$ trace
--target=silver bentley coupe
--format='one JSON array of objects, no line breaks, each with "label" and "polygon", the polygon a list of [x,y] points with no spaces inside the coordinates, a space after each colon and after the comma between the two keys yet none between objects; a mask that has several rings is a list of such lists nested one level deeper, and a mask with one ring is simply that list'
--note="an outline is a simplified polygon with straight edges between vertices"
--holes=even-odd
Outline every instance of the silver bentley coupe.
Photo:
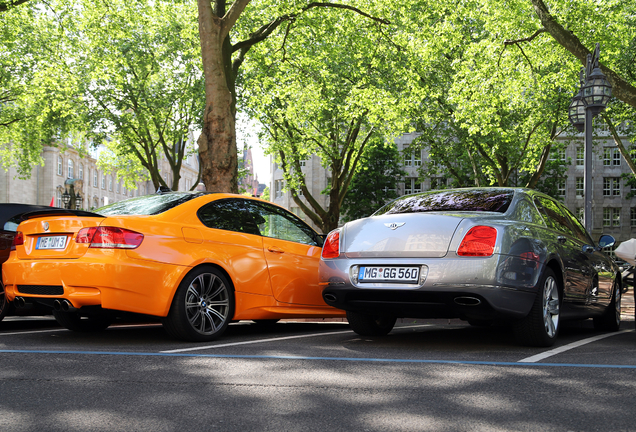
[{"label": "silver bentley coupe", "polygon": [[460,318],[473,325],[488,325],[495,322],[509,322],[519,343],[532,346],[550,346],[554,343],[563,320],[593,318],[596,329],[618,331],[620,324],[621,277],[618,267],[601,249],[614,245],[615,238],[604,234],[596,244],[578,219],[558,201],[542,193],[525,188],[469,188],[431,191],[401,197],[384,206],[369,217],[350,222],[328,234],[323,248],[319,271],[323,298],[327,304],[346,311],[351,328],[362,336],[383,336],[391,331],[397,318]]}]

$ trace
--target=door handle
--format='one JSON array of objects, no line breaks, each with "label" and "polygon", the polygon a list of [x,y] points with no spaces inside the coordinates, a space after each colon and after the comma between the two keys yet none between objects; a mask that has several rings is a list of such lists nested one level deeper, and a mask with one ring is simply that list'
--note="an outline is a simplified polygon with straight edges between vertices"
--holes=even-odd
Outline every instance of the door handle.
[{"label": "door handle", "polygon": [[564,244],[567,240],[568,239],[564,236],[558,236],[557,239],[558,242],[562,244]]},{"label": "door handle", "polygon": [[268,246],[268,251],[274,253],[284,253],[284,250],[281,249],[274,246]]}]

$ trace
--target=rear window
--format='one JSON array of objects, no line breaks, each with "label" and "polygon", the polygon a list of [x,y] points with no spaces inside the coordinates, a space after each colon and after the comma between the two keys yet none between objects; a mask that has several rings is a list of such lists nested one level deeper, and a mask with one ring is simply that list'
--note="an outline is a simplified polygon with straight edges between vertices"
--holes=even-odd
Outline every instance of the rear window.
[{"label": "rear window", "polygon": [[514,195],[514,191],[509,189],[467,189],[460,190],[431,191],[399,198],[388,204],[373,214],[375,215],[445,211],[461,211],[494,212],[505,213],[509,207]]},{"label": "rear window", "polygon": [[202,196],[205,193],[175,192],[138,197],[119,202],[94,210],[94,212],[104,216],[119,215],[154,215],[162,213],[192,199]]}]

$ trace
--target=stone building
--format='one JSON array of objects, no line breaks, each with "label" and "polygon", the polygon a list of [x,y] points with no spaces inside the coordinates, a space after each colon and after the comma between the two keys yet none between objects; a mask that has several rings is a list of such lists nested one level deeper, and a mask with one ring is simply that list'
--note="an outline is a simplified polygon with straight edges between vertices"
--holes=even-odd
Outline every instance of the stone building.
[{"label": "stone building", "polygon": [[[114,172],[107,173],[97,167],[97,152],[93,151],[87,156],[83,156],[72,146],[63,150],[57,147],[44,147],[43,152],[44,165],[33,167],[30,178],[25,180],[18,179],[16,170],[12,168],[0,173],[0,203],[23,203],[45,205],[52,204],[57,207],[63,207],[62,197],[64,192],[70,192],[72,187],[73,195],[78,196],[76,208],[88,210],[133,197],[154,193],[155,189],[151,181],[138,182],[136,188],[130,189],[125,188]],[[179,190],[189,190],[198,178],[198,158],[194,155],[190,155],[182,166]],[[161,160],[160,172],[167,184],[171,187],[172,178],[167,160]],[[74,198],[72,204],[76,204]]]},{"label": "stone building", "polygon": [[[620,176],[626,173],[631,174],[629,167],[623,159],[608,130],[596,126],[594,142],[594,155],[592,163],[593,197],[592,235],[597,240],[601,234],[610,234],[620,242],[636,236],[636,197],[626,198],[631,189]],[[566,175],[559,186],[560,198],[573,213],[582,219],[584,205],[583,190],[583,135],[559,138],[568,146],[553,156],[570,162]],[[404,158],[402,167],[407,173],[404,183],[399,185],[398,194],[403,195],[447,187],[451,180],[441,175],[422,181],[418,180],[418,170],[427,159],[426,151],[421,151]],[[307,184],[313,195],[322,205],[327,206],[328,196],[319,194],[330,184],[327,172],[321,165],[320,158],[315,155],[304,163],[303,170],[306,174]],[[294,202],[289,191],[285,191],[285,187],[282,170],[271,162],[271,180],[270,187],[272,201],[289,209],[302,217],[312,226],[311,222],[300,210]],[[396,138],[395,142],[400,152],[407,148],[418,135],[417,133],[407,133]],[[630,148],[630,144],[626,136],[622,138],[625,147]]]}]

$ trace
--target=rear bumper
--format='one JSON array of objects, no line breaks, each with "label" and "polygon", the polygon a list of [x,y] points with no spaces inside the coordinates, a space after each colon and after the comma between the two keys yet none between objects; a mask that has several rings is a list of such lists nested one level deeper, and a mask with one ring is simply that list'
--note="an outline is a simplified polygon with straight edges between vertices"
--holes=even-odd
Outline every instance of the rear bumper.
[{"label": "rear bumper", "polygon": [[26,301],[48,306],[53,304],[55,299],[66,299],[76,308],[88,306],[99,306],[103,308],[159,316],[166,316],[169,310],[172,298],[180,281],[188,267],[138,260],[132,260],[124,255],[119,259],[118,254],[125,251],[112,251],[113,253],[100,259],[91,256],[89,263],[81,258],[72,260],[19,260],[11,258],[3,264],[3,275],[6,294],[9,301],[13,301],[16,296],[23,297]]},{"label": "rear bumper", "polygon": [[[323,298],[328,305],[341,309],[410,318],[514,319],[525,317],[532,307],[536,294],[536,284],[541,272],[541,266],[528,263],[515,257],[495,254],[491,257],[459,258],[369,258],[321,260],[319,271]],[[396,266],[408,266],[423,265],[429,270],[423,284],[413,285],[380,283],[354,284],[350,274],[350,268],[355,265]]]},{"label": "rear bumper", "polygon": [[527,315],[534,302],[536,294],[532,292],[514,290],[491,286],[467,287],[449,287],[443,290],[397,290],[365,289],[328,286],[323,291],[323,298],[328,305],[341,309],[373,314],[394,316],[400,318],[445,318],[478,319],[514,319],[521,318]]}]

